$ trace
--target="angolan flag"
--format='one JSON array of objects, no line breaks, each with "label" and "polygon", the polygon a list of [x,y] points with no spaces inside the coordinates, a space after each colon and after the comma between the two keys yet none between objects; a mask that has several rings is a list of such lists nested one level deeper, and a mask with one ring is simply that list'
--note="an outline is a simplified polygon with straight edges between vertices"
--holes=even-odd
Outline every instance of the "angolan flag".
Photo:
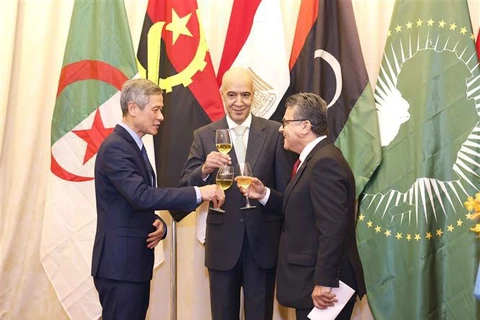
[{"label": "angolan flag", "polygon": [[98,1],[92,0],[75,0],[59,83],[51,130],[51,173],[49,179],[47,203],[43,224],[40,256],[43,267],[54,288],[61,303],[71,319],[98,319],[101,314],[101,307],[90,275],[92,250],[96,226],[96,211],[94,191],[94,163],[97,150],[104,139],[121,119],[121,111],[119,101],[119,92],[123,82],[136,75],[136,65],[128,22],[123,0]]},{"label": "angolan flag", "polygon": [[204,33],[201,27],[201,22],[196,0],[175,1],[171,0],[156,1],[150,0],[148,5],[137,55],[140,66],[139,75],[157,83],[164,91],[164,118],[158,134],[154,137],[156,162],[159,186],[176,186],[178,182],[193,139],[193,130],[221,118],[224,114],[224,110]]},{"label": "angolan flag", "polygon": [[302,0],[290,59],[291,77],[290,84],[286,96],[300,92],[313,92],[319,94],[328,104],[328,123],[329,137],[341,150],[354,172],[356,183],[356,192],[358,196],[380,162],[381,153],[378,124],[373,95],[362,54],[351,1]]},{"label": "angolan flag", "polygon": [[[258,116],[269,118],[275,111],[289,83],[287,61],[280,3],[274,0],[233,1],[230,11],[221,13],[229,16],[227,33],[217,75],[214,70],[202,25],[201,17],[209,15],[200,13],[195,0],[179,1],[149,1],[137,56],[140,64],[140,75],[158,83],[165,92],[165,119],[155,140],[156,160],[159,184],[163,186],[173,186],[177,184],[193,138],[192,134],[195,129],[223,117],[225,113],[219,92],[219,88],[224,72],[232,66],[241,66],[250,70],[255,80],[256,97],[252,112]],[[210,27],[224,29],[225,25],[210,25]],[[209,29],[210,34],[215,33]]]}]

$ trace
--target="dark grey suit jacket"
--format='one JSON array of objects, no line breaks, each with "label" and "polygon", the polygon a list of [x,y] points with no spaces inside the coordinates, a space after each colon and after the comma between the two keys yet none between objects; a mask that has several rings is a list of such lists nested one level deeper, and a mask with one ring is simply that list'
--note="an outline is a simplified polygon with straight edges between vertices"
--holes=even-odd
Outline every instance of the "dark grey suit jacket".
[{"label": "dark grey suit jacket", "polygon": [[[280,238],[281,217],[279,213],[262,213],[264,207],[255,201],[251,201],[252,205],[256,205],[257,209],[240,210],[245,204],[245,198],[234,183],[226,192],[226,198],[222,208],[227,212],[221,213],[210,210],[207,217],[207,223],[205,249],[205,267],[217,270],[228,270],[234,267],[240,256],[245,234],[247,235],[250,248],[256,263],[263,268],[275,268],[277,261],[279,236]],[[249,133],[246,157],[246,161],[250,163],[254,176],[258,178],[268,186],[283,191],[291,177],[292,156],[283,148],[283,137],[278,131],[280,124],[276,122],[253,116]],[[206,182],[202,180],[201,167],[210,151],[216,151],[215,142],[215,130],[229,128],[225,118],[203,127],[194,132],[194,140],[182,176],[180,186],[200,185],[215,183],[216,171],[209,175]],[[233,148],[230,153],[233,167],[238,163]],[[178,222],[185,214],[171,213]]]},{"label": "dark grey suit jacket", "polygon": [[97,213],[97,227],[94,244],[92,263],[92,276],[125,281],[149,281],[152,277],[152,272],[154,260],[154,250],[147,248],[147,235],[156,229],[151,225],[156,220],[161,218],[155,214],[153,210],[166,210],[170,209],[185,210],[194,210],[197,205],[194,187],[182,188],[155,188],[150,185],[145,161],[137,144],[128,132],[121,126],[117,125],[111,135],[106,138],[99,149],[95,164],[95,186]]},{"label": "dark grey suit jacket", "polygon": [[311,295],[315,285],[338,287],[339,279],[355,289],[360,298],[366,292],[362,267],[356,243],[355,224],[355,182],[350,168],[339,149],[329,142],[328,136],[315,146],[303,162],[292,180],[288,185],[284,194],[271,190],[271,195],[265,208],[277,212],[281,202],[285,221],[284,230],[281,235],[277,273],[277,300],[283,305],[295,308],[313,308]]}]

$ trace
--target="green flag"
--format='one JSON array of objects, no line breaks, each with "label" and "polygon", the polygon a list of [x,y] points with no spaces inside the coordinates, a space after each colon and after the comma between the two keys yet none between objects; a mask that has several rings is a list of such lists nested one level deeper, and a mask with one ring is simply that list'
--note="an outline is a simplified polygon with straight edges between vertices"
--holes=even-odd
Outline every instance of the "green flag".
[{"label": "green flag", "polygon": [[95,157],[101,143],[121,118],[119,99],[119,92],[123,82],[136,75],[136,64],[127,17],[123,0],[96,1],[92,0],[77,0],[74,5],[65,53],[60,76],[51,129],[51,172],[49,179],[47,203],[43,223],[40,258],[45,271],[63,307],[71,319],[97,319],[101,314],[100,303],[90,275],[91,258],[96,224],[96,216],[93,175]]},{"label": "green flag", "polygon": [[467,0],[435,1],[412,1],[400,0],[395,4],[375,94],[383,152],[381,164],[366,187],[361,198],[357,231],[360,253],[364,267],[370,306],[375,319],[477,319],[478,302],[474,299],[473,289],[478,259],[478,241],[469,229],[473,225],[463,204],[468,195],[474,195],[480,186],[480,115],[480,72],[468,8]]}]

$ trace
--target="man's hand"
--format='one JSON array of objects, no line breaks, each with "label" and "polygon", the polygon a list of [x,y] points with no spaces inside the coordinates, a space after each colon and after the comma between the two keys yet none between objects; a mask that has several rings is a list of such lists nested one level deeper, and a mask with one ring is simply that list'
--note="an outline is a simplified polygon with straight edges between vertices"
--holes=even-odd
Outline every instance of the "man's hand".
[{"label": "man's hand", "polygon": [[252,177],[252,181],[249,187],[248,186],[248,190],[242,187],[238,184],[237,177],[234,179],[237,181],[237,185],[240,191],[244,196],[248,194],[248,197],[252,199],[261,199],[266,196],[267,189],[263,184],[258,178]]},{"label": "man's hand", "polygon": [[157,230],[149,234],[148,235],[146,242],[147,240],[147,247],[150,249],[154,249],[164,237],[166,231],[164,227],[164,224],[158,219],[156,219],[152,224],[156,229]]},{"label": "man's hand", "polygon": [[335,294],[331,292],[331,287],[325,287],[318,285],[316,285],[312,293],[312,298],[314,306],[320,309],[326,309],[326,308],[334,305],[334,303],[338,301]]},{"label": "man's hand", "polygon": [[228,154],[226,155],[216,151],[213,151],[208,154],[204,164],[203,165],[201,169],[202,171],[202,178],[204,179],[216,169],[223,165],[230,165],[231,163],[231,159],[229,155]]},{"label": "man's hand", "polygon": [[203,201],[212,201],[213,204],[215,208],[218,208],[222,206],[224,202],[225,198],[225,194],[223,190],[219,187],[216,185],[206,185],[208,186],[199,187],[199,188],[202,198]]}]

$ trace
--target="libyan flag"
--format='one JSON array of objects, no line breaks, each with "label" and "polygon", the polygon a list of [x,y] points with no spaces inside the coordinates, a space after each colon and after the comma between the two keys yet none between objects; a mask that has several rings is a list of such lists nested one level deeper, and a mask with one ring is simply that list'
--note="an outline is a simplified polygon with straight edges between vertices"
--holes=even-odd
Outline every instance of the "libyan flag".
[{"label": "libyan flag", "polygon": [[96,213],[94,189],[94,163],[96,154],[101,143],[121,119],[121,112],[119,100],[121,85],[136,74],[136,64],[127,17],[123,0],[98,1],[92,0],[77,0],[74,5],[65,53],[61,71],[51,128],[51,171],[48,183],[47,203],[43,222],[40,257],[44,269],[58,297],[70,319],[98,319],[101,314],[101,306],[90,275],[92,251],[96,226]]},{"label": "libyan flag", "polygon": [[350,1],[317,1],[305,0],[301,3],[290,61],[291,74],[290,85],[285,96],[301,92],[314,92],[324,98],[328,106],[328,123],[329,137],[338,146],[349,163],[355,176],[356,184],[356,192],[358,196],[379,163],[381,154],[378,131],[378,125],[372,90],[368,78],[359,41],[352,5]]},{"label": "libyan flag", "polygon": [[383,150],[382,162],[366,187],[360,203],[359,222],[357,228],[360,255],[363,263],[370,307],[376,319],[478,319],[479,304],[472,295],[479,258],[478,241],[469,229],[474,224],[463,204],[466,199],[478,192],[480,185],[480,69],[466,0],[449,0],[441,4],[431,1],[402,1],[395,4],[375,94]]},{"label": "libyan flag", "polygon": [[164,187],[176,186],[178,182],[193,139],[192,131],[224,116],[224,111],[213,67],[204,34],[201,28],[200,15],[197,6],[196,0],[185,0],[179,1],[167,0],[159,1],[150,0],[148,5],[137,55],[140,76],[151,80],[159,85],[164,91],[164,115],[165,119],[160,127],[159,133],[154,137],[155,147],[156,166],[158,174],[158,185]]}]

